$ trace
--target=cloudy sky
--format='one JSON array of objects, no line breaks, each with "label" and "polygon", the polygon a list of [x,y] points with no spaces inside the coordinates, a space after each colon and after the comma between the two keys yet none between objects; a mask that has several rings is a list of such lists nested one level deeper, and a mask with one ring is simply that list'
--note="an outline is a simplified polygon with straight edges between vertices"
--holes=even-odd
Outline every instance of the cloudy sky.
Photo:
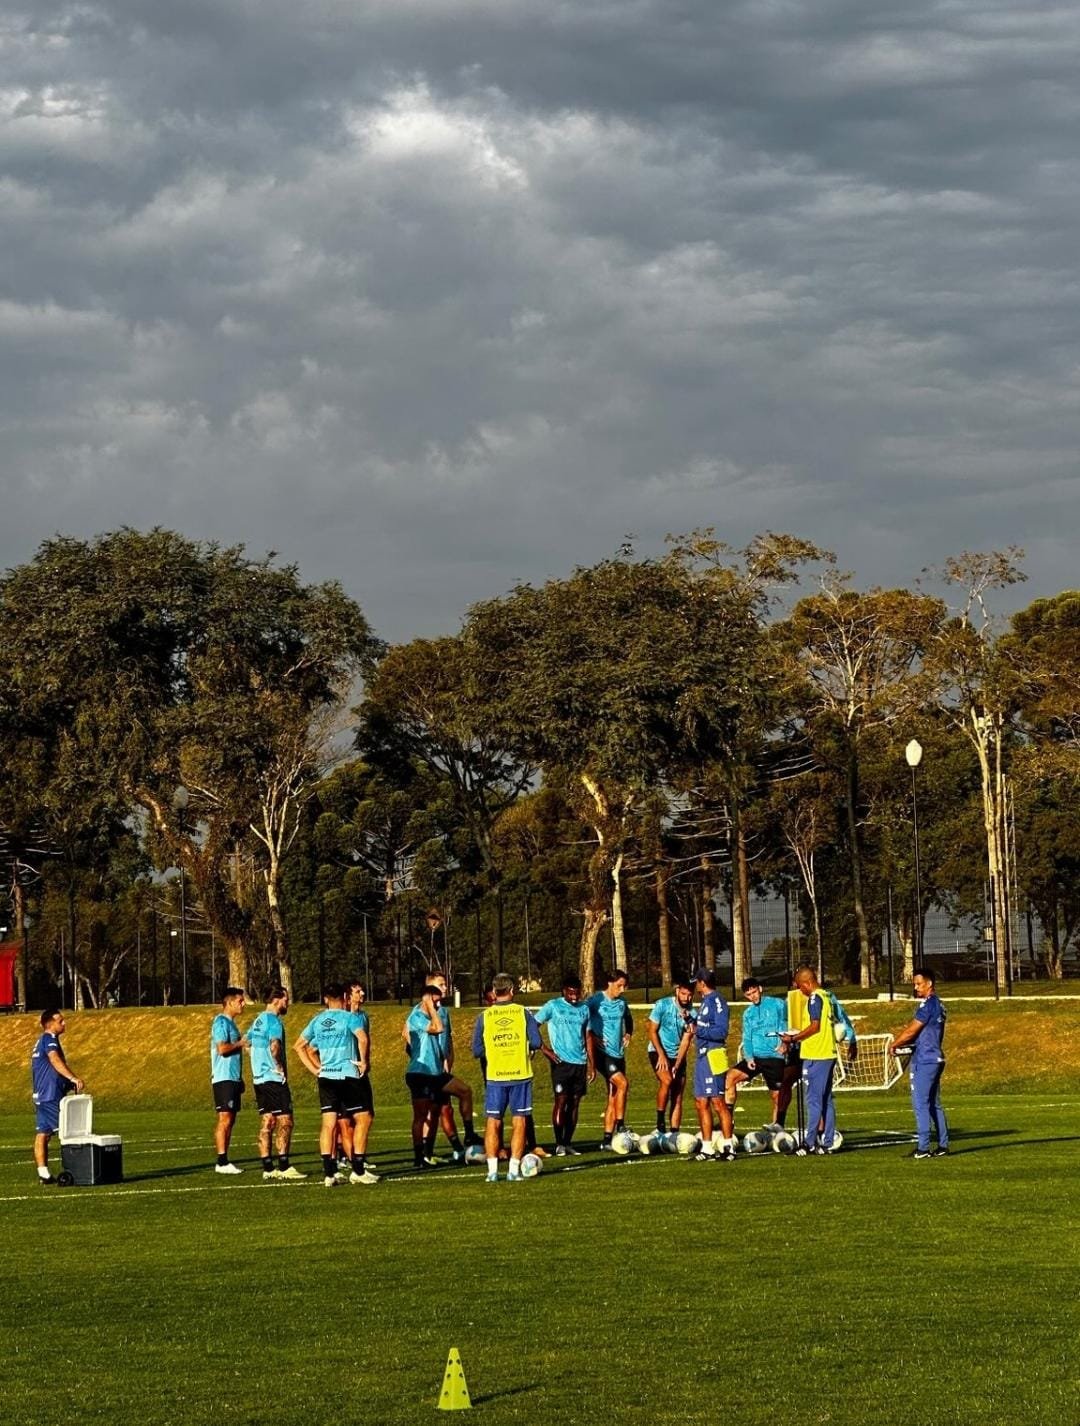
[{"label": "cloudy sky", "polygon": [[76,0],[4,0],[0,22],[0,567],[24,561],[48,535],[160,524],[296,559],[306,579],[339,578],[387,638],[452,629],[468,602],[611,555],[631,532],[642,551],[659,550],[664,533],[711,524],[736,544],[762,529],[791,530],[829,545],[863,582],[904,582],[953,551],[1023,543],[1031,579],[1022,599],[1075,584],[1080,336],[1080,9],[1039,0]]}]

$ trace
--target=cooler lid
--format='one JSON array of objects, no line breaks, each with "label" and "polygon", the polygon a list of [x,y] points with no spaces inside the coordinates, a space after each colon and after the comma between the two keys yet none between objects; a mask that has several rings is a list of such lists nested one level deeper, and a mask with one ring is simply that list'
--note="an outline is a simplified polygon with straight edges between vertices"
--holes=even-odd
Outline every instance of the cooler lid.
[{"label": "cooler lid", "polygon": [[61,1141],[76,1139],[84,1139],[92,1133],[92,1096],[85,1094],[70,1094],[61,1099],[59,1117],[59,1134]]}]

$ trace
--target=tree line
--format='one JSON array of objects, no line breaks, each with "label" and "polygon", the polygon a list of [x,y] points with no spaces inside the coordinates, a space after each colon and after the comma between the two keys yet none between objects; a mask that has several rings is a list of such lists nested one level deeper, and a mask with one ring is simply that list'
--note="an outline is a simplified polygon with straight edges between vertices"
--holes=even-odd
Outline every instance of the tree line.
[{"label": "tree line", "polygon": [[[1019,550],[959,554],[934,573],[933,588],[860,588],[827,551],[793,535],[767,533],[736,550],[705,529],[669,540],[662,557],[639,557],[630,546],[595,565],[473,605],[456,635],[386,646],[338,583],[304,585],[295,566],[169,532],[122,529],[87,541],[57,537],[0,580],[0,865],[9,902],[7,939],[21,941],[19,993],[99,1004],[122,986],[124,999],[210,997],[227,980],[257,988],[276,980],[309,995],[327,974],[362,969],[384,992],[399,993],[425,968],[453,961],[462,979],[505,965],[549,978],[570,963],[591,988],[600,957],[669,984],[678,956],[729,961],[736,981],[777,949],[751,944],[751,896],[797,892],[799,942],[831,976],[877,984],[886,926],[909,971],[930,909],[985,925],[999,991],[1012,983],[1024,949],[1014,944],[1019,910],[1039,929],[1026,950],[1046,975],[1062,975],[1080,923],[1080,592],[1037,600],[1005,620],[995,616],[994,597],[1024,579]],[[153,969],[143,976],[143,948],[153,946]],[[178,987],[177,927],[185,958]]]}]

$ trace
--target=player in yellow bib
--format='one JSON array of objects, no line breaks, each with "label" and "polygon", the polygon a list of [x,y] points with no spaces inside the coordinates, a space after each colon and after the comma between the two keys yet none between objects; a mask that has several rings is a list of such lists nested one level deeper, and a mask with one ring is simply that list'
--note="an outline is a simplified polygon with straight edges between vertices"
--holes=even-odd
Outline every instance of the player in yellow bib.
[{"label": "player in yellow bib", "polygon": [[830,997],[820,986],[813,968],[802,964],[795,972],[795,987],[806,1000],[806,1022],[802,1029],[788,1031],[780,1037],[786,1050],[798,1045],[803,1067],[803,1081],[806,1094],[807,1129],[805,1141],[796,1151],[799,1156],[828,1153],[832,1149],[835,1132],[835,1114],[832,1090],[832,1083],[836,1060],[836,1044],[832,1023],[833,1017]]},{"label": "player in yellow bib", "polygon": [[510,1108],[512,1125],[508,1181],[520,1181],[520,1161],[525,1149],[527,1119],[532,1113],[532,1055],[542,1047],[539,1026],[530,1011],[513,1003],[515,986],[511,976],[500,972],[493,979],[494,1002],[477,1018],[472,1041],[474,1057],[486,1060],[485,1129],[485,1152],[488,1170],[487,1182],[497,1182],[499,1142],[505,1111]]}]

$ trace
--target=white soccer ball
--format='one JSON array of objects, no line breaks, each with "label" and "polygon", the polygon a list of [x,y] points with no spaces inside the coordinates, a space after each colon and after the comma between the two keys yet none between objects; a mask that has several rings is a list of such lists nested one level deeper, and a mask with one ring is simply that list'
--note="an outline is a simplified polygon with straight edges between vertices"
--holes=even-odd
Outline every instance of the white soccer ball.
[{"label": "white soccer ball", "polygon": [[664,1152],[664,1136],[659,1132],[655,1132],[640,1140],[638,1147],[640,1152],[647,1156],[657,1155]]},{"label": "white soccer ball", "polygon": [[464,1156],[466,1164],[473,1165],[482,1165],[486,1163],[486,1152],[483,1143],[476,1143],[466,1147]]},{"label": "white soccer ball", "polygon": [[634,1152],[636,1147],[633,1136],[629,1131],[623,1130],[615,1134],[612,1140],[612,1149],[618,1156],[627,1156]]},{"label": "white soccer ball", "polygon": [[533,1153],[528,1153],[520,1161],[520,1172],[522,1177],[528,1179],[538,1176],[542,1170],[543,1160],[537,1155]]},{"label": "white soccer ball", "polygon": [[771,1145],[771,1136],[767,1131],[760,1129],[746,1133],[742,1141],[743,1150],[748,1154],[754,1155],[767,1152]]},{"label": "white soccer ball", "polygon": [[796,1136],[784,1130],[772,1135],[772,1148],[774,1152],[785,1154],[794,1154],[798,1146],[798,1142]]},{"label": "white soccer ball", "polygon": [[839,1129],[835,1129],[831,1148],[830,1152],[836,1152],[843,1146],[843,1137]]},{"label": "white soccer ball", "polygon": [[700,1141],[698,1136],[681,1131],[675,1136],[677,1151],[680,1155],[687,1156],[697,1151]]},{"label": "white soccer ball", "polygon": [[671,1131],[661,1135],[661,1151],[667,1154],[676,1154],[679,1152],[678,1145],[678,1131]]}]

